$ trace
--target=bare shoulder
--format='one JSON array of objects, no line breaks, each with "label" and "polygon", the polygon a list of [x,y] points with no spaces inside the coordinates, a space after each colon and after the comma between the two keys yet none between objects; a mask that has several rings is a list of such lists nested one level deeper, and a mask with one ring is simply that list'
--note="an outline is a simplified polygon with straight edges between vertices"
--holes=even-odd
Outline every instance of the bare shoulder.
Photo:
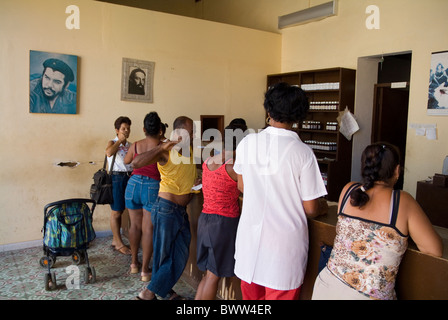
[{"label": "bare shoulder", "polygon": [[415,218],[418,218],[422,216],[426,216],[423,210],[418,203],[413,197],[412,195],[405,191],[401,190],[400,191],[399,216],[399,217],[407,219],[407,220]]},{"label": "bare shoulder", "polygon": [[420,207],[416,200],[415,200],[411,194],[403,190],[400,190],[400,206],[404,206],[408,208],[408,209],[413,208]]},{"label": "bare shoulder", "polygon": [[234,170],[234,166],[233,162],[231,163],[227,163],[226,166],[226,170],[229,176],[235,181],[239,180],[238,179],[238,176],[236,172]]},{"label": "bare shoulder", "polygon": [[341,199],[349,189],[356,184],[358,184],[358,182],[353,181],[348,183],[347,183],[342,190],[340,196]]}]

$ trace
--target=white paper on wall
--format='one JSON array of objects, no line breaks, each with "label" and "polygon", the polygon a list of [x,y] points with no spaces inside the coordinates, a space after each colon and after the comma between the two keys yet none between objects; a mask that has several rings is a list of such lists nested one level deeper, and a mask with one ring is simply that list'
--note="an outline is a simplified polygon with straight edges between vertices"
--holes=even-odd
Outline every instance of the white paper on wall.
[{"label": "white paper on wall", "polygon": [[437,140],[437,125],[435,124],[420,124],[412,123],[408,126],[412,129],[415,129],[416,135],[419,136],[425,136],[429,140]]},{"label": "white paper on wall", "polygon": [[339,111],[339,116],[337,118],[338,123],[340,128],[339,131],[350,141],[352,137],[352,135],[358,131],[359,130],[359,126],[353,114],[349,111],[348,107],[346,107],[344,111],[340,112]]}]

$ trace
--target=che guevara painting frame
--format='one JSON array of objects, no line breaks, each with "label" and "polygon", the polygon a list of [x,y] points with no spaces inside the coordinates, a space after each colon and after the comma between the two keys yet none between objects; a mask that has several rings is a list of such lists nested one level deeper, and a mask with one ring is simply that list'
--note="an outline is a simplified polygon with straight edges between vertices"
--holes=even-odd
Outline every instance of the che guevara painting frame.
[{"label": "che guevara painting frame", "polygon": [[78,57],[75,55],[45,52],[41,51],[30,50],[30,89],[30,98],[29,113],[36,113],[65,114],[77,114],[77,80]]},{"label": "che guevara painting frame", "polygon": [[430,115],[448,115],[448,51],[438,52],[432,53],[428,95],[427,114]]},{"label": "che guevara painting frame", "polygon": [[129,101],[149,103],[153,103],[153,92],[154,74],[155,62],[146,61],[127,58],[123,58],[122,63],[122,71],[121,94],[121,100],[125,101]]}]

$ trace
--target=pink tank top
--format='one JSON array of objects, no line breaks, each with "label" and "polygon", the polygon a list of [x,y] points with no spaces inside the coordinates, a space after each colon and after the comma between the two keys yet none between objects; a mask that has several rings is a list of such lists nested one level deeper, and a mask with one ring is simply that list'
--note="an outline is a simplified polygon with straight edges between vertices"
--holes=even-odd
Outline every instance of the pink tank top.
[{"label": "pink tank top", "polygon": [[226,170],[226,165],[231,159],[214,171],[209,170],[207,166],[208,158],[202,165],[203,172],[202,175],[202,189],[204,200],[203,208],[202,212],[209,214],[217,214],[232,218],[239,217],[240,213],[238,202],[238,198],[240,194],[237,186],[237,182],[232,179],[228,174]]},{"label": "pink tank top", "polygon": [[[136,169],[134,169],[132,175],[140,175],[148,177],[159,181],[161,180],[159,171],[157,167],[157,163],[155,163]],[[134,145],[134,158],[138,155],[136,147],[136,142]]]}]

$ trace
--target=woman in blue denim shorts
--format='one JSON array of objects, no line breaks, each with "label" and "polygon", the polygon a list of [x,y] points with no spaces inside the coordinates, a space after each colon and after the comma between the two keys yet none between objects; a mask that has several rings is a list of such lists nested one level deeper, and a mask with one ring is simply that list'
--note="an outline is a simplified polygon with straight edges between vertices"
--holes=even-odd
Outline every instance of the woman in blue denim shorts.
[{"label": "woman in blue denim shorts", "polygon": [[[157,197],[159,189],[160,175],[156,164],[152,164],[134,170],[127,186],[125,196],[126,206],[129,211],[131,222],[131,227],[129,231],[129,235],[132,255],[132,260],[129,272],[134,274],[139,272],[138,250],[141,242],[143,255],[141,276],[143,281],[149,281],[151,273],[149,264],[153,251],[153,226],[151,220],[151,208]],[[159,145],[161,140],[164,136],[166,125],[161,122],[160,118],[156,112],[151,112],[145,116],[143,129],[147,138],[135,142],[131,147],[125,159],[125,163],[129,164],[139,154],[150,150]]]},{"label": "woman in blue denim shorts", "polygon": [[[129,138],[130,132],[131,120],[127,117],[120,116],[122,117],[117,118],[114,124],[116,133],[116,138],[108,142],[106,149],[106,154],[108,157],[108,169],[112,172],[113,194],[113,202],[110,207],[112,211],[110,221],[111,228],[113,235],[112,246],[120,253],[129,255],[131,253],[129,248],[123,243],[120,232],[122,216],[125,208],[125,203],[124,194],[127,183],[132,170],[131,166],[125,164],[124,161],[125,156],[130,146],[130,142],[126,140]],[[113,168],[110,168],[114,154],[116,155]]]}]

